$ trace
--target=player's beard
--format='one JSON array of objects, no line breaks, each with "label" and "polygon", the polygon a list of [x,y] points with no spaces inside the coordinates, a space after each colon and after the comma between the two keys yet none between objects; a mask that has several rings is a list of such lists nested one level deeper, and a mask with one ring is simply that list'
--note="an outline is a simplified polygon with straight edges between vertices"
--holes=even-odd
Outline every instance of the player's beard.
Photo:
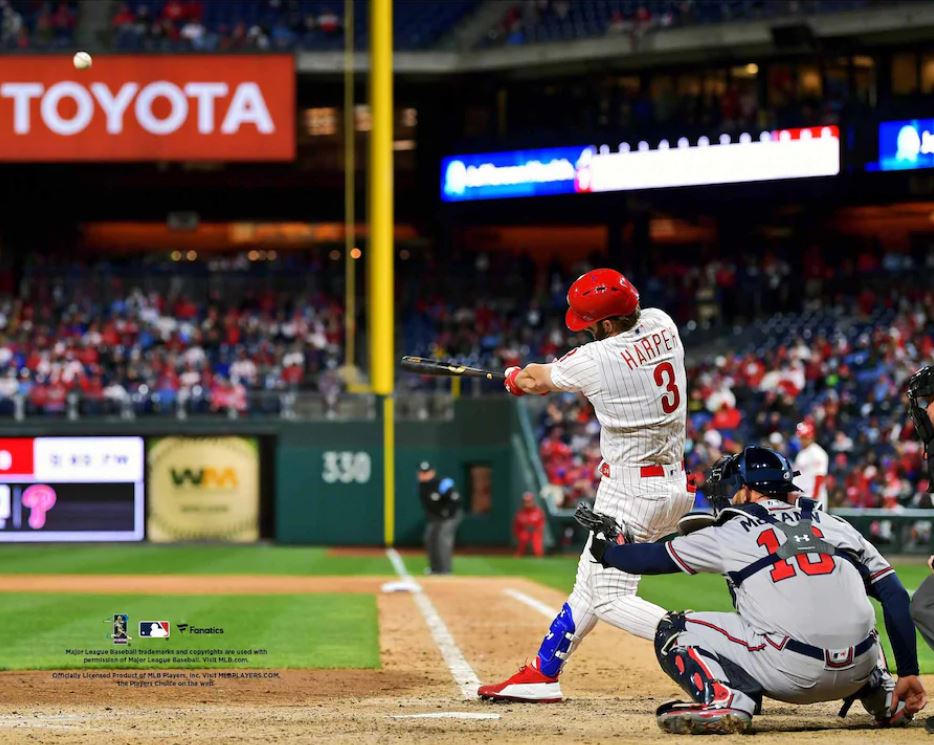
[{"label": "player's beard", "polygon": [[601,341],[607,338],[608,334],[602,322],[599,322],[593,326],[586,329],[587,333],[596,341]]}]

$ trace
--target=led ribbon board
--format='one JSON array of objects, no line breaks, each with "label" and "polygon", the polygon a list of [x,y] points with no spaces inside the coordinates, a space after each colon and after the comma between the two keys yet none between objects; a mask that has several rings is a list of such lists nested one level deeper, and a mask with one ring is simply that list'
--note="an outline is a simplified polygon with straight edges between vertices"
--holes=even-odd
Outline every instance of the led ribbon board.
[{"label": "led ribbon board", "polygon": [[620,143],[614,153],[608,145],[554,148],[452,156],[444,158],[441,165],[441,198],[447,202],[582,193],[606,192],[833,176],[840,173],[840,152],[839,129],[834,126],[766,131],[755,137],[745,132],[735,141],[724,134],[714,143],[704,136],[692,144],[686,137],[673,142],[662,140],[653,148],[646,142]]}]

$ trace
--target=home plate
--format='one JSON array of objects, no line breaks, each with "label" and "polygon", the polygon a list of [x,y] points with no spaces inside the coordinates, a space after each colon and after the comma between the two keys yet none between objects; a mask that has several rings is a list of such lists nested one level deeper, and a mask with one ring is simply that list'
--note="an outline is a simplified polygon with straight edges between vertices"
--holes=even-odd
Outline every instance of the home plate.
[{"label": "home plate", "polygon": [[453,719],[476,720],[494,720],[502,718],[499,714],[492,713],[472,712],[433,712],[428,713],[397,715],[391,715],[391,718],[398,719],[441,719],[446,718]]},{"label": "home plate", "polygon": [[419,585],[413,580],[408,580],[404,579],[402,580],[392,581],[384,583],[381,587],[381,591],[385,593],[402,592],[416,593],[421,591]]}]

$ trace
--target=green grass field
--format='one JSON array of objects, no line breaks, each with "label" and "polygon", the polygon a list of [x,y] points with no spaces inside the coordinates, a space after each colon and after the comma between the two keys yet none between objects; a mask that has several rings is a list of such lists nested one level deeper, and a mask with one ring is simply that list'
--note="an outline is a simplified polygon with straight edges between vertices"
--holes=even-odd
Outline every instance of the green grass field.
[{"label": "green grass field", "polygon": [[227,546],[196,545],[190,546],[109,544],[105,545],[7,545],[0,546],[0,574],[20,573],[66,574],[264,574],[293,575],[394,575],[393,569],[387,558],[381,553],[370,557],[353,557],[331,556],[327,548],[317,548],[263,545]]},{"label": "green grass field", "polygon": [[[173,627],[178,622],[225,627],[225,636],[202,636],[196,641],[211,648],[267,648],[268,655],[252,658],[240,667],[295,668],[346,668],[379,666],[379,652],[375,597],[361,594],[169,596],[76,594],[4,594],[0,600],[0,669],[87,667],[81,660],[64,654],[67,647],[112,648],[107,620],[118,612],[130,614],[132,637],[139,620],[171,620],[174,633],[169,640],[133,641],[134,648],[193,648],[192,636],[184,638]],[[217,574],[347,575],[395,575],[391,565],[384,555],[357,556],[333,555],[324,548],[261,546],[55,546],[0,546],[0,574]],[[578,558],[569,555],[539,559],[473,555],[456,557],[455,573],[470,576],[520,576],[561,591],[571,590]],[[670,609],[731,610],[731,603],[722,578],[713,575],[644,577],[639,593],[647,599]],[[928,573],[923,563],[897,564],[898,573],[909,590],[916,588]],[[919,637],[919,653],[923,672],[934,672],[934,654]],[[408,570],[418,577],[426,566],[421,554],[404,556]],[[137,666],[177,667],[181,665],[146,661]],[[187,667],[233,667],[227,663],[191,664]],[[881,608],[876,610],[882,628]]]},{"label": "green grass field", "polygon": [[[380,665],[375,596],[364,594],[264,595],[172,595],[51,594],[12,593],[0,595],[0,669],[179,668],[374,668]],[[167,621],[172,625],[169,639],[139,638],[139,621]],[[128,613],[130,643],[116,646],[110,638],[113,613]],[[177,623],[223,628],[224,633],[207,635],[180,632]],[[87,663],[87,652],[69,655],[68,650],[106,651],[110,657]],[[233,654],[205,654],[206,650],[233,650]],[[251,653],[263,649],[265,654]]]}]

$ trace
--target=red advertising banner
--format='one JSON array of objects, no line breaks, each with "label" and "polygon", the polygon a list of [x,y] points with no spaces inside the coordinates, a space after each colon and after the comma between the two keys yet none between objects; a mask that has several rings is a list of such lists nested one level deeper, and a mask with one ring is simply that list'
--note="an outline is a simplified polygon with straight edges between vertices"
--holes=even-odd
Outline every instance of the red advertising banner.
[{"label": "red advertising banner", "polygon": [[0,482],[4,481],[5,477],[16,476],[32,476],[34,472],[34,438],[0,438]]},{"label": "red advertising banner", "polygon": [[91,69],[76,71],[69,56],[0,56],[0,161],[279,161],[295,159],[295,63],[291,55],[178,55],[152,56],[131,55],[97,56]]}]

